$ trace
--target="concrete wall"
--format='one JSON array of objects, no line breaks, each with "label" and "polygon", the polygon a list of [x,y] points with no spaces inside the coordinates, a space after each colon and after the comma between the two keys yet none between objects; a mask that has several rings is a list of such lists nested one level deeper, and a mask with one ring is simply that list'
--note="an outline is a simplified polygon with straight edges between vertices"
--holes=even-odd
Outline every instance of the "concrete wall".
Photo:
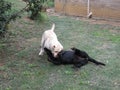
[{"label": "concrete wall", "polygon": [[[93,14],[93,17],[106,18],[120,20],[120,0],[90,0],[90,10]],[[87,1],[89,0],[55,0],[55,10],[58,12],[60,12],[64,14],[78,16],[85,16],[86,18],[87,14]]]}]

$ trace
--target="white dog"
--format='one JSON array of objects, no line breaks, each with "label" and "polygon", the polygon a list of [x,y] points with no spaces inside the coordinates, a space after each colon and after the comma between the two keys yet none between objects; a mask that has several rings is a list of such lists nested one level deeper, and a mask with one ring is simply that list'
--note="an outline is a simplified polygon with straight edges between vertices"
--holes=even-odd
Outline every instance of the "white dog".
[{"label": "white dog", "polygon": [[53,24],[51,29],[44,32],[42,36],[41,43],[41,48],[39,54],[39,55],[43,55],[44,51],[44,49],[45,47],[50,50],[51,50],[52,53],[54,57],[57,57],[57,55],[62,49],[63,51],[63,46],[61,44],[58,40],[56,34],[54,33],[55,25],[56,24]]}]

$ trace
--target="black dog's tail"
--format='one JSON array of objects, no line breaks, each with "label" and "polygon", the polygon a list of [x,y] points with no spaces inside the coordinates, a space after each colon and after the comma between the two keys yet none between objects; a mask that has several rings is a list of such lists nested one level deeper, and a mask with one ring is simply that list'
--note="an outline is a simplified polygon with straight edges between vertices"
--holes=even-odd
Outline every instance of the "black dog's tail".
[{"label": "black dog's tail", "polygon": [[101,65],[105,66],[105,64],[101,62],[99,62],[90,57],[89,56],[88,61],[95,63],[97,65]]}]

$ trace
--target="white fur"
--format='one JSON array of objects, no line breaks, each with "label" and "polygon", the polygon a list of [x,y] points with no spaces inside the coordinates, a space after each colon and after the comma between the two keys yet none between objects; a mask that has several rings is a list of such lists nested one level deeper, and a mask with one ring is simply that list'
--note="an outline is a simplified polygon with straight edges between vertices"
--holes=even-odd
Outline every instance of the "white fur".
[{"label": "white fur", "polygon": [[51,50],[51,51],[55,58],[59,52],[63,49],[63,47],[60,42],[59,42],[55,33],[54,34],[55,24],[53,24],[51,29],[49,30],[47,30],[43,33],[41,41],[41,48],[39,54],[39,55],[43,55],[44,51],[44,49],[45,47],[50,50]]}]

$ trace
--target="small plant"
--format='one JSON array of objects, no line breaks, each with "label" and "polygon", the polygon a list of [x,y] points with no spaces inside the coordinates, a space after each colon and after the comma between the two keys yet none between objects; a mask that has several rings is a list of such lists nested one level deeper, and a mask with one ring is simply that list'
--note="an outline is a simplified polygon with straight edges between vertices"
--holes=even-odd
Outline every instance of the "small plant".
[{"label": "small plant", "polygon": [[11,22],[9,21],[15,20],[18,15],[17,14],[13,14],[13,11],[11,10],[12,6],[13,5],[9,2],[4,0],[0,0],[0,36],[4,36],[4,35],[6,32],[8,28],[9,23]]},{"label": "small plant", "polygon": [[49,8],[54,7],[54,0],[49,0],[47,5],[49,6],[47,7],[51,7]]},{"label": "small plant", "polygon": [[27,11],[30,13],[30,19],[34,20],[38,18],[41,14],[39,14],[43,11],[46,11],[47,6],[47,2],[50,0],[22,0],[25,1],[28,5]]}]

